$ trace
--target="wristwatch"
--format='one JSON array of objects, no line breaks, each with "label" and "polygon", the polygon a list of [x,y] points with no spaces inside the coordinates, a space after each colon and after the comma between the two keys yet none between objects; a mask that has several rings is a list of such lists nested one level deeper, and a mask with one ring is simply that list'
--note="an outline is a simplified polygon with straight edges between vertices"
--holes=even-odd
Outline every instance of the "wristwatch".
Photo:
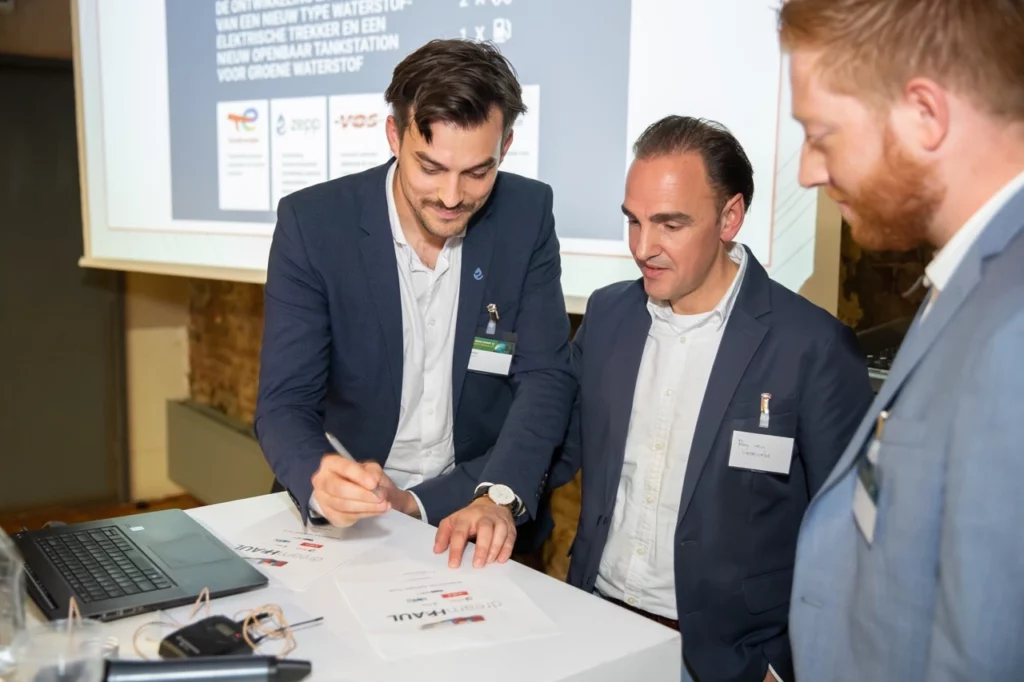
[{"label": "wristwatch", "polygon": [[489,497],[491,501],[500,506],[508,507],[513,517],[517,517],[525,511],[525,507],[519,498],[509,486],[502,484],[481,483],[475,491],[474,500],[484,496]]}]

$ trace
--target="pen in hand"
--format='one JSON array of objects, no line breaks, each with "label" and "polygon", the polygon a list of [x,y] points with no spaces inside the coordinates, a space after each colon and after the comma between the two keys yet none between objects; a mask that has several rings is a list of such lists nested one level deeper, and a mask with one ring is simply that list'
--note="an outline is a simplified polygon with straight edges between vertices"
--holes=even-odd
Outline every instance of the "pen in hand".
[{"label": "pen in hand", "polygon": [[[332,448],[337,454],[354,463],[359,463],[347,450],[340,442],[340,441],[329,432],[325,432],[325,436]],[[372,491],[382,500],[386,499],[386,494],[379,486]]]}]

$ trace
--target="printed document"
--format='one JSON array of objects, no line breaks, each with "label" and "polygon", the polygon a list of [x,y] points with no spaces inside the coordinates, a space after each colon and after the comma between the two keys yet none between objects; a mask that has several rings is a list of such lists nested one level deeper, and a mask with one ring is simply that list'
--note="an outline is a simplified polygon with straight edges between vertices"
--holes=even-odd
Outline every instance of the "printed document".
[{"label": "printed document", "polygon": [[361,624],[373,648],[385,660],[490,645],[531,638],[555,635],[558,631],[554,623],[516,584],[493,569],[474,569],[470,566],[455,569],[408,560],[395,560],[371,565],[348,565],[335,572],[335,581]]},{"label": "printed document", "polygon": [[352,558],[381,543],[389,535],[375,519],[364,519],[351,527],[342,529],[330,527],[304,526],[296,512],[287,510],[227,538],[227,542],[237,554],[249,560],[270,578],[271,582],[296,591],[302,591],[312,583]]}]

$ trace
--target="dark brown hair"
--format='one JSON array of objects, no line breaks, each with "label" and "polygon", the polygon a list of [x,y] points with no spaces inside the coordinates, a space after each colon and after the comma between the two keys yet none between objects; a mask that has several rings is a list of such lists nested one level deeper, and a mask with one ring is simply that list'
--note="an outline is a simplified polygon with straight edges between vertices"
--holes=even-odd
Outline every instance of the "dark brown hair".
[{"label": "dark brown hair", "polygon": [[839,92],[883,102],[898,96],[913,77],[927,77],[950,89],[968,96],[992,115],[1011,120],[1024,120],[1024,3],[1015,0],[790,0],[782,4],[779,14],[780,39],[785,50],[800,48],[822,51],[818,63],[826,75],[826,82]]},{"label": "dark brown hair", "polygon": [[401,134],[414,122],[425,141],[431,142],[431,124],[438,121],[464,128],[476,127],[486,121],[493,107],[497,107],[502,116],[505,135],[510,131],[517,117],[527,111],[522,99],[522,91],[515,72],[509,61],[490,43],[456,39],[438,39],[429,42],[410,54],[397,65],[385,94]]},{"label": "dark brown hair", "polygon": [[718,196],[718,211],[722,210],[729,199],[738,194],[742,194],[745,211],[749,210],[754,192],[753,171],[752,166],[741,144],[725,126],[714,121],[684,116],[672,115],[664,118],[651,125],[643,132],[634,145],[634,155],[641,160],[675,154],[692,152],[699,153],[702,157],[709,184]]}]

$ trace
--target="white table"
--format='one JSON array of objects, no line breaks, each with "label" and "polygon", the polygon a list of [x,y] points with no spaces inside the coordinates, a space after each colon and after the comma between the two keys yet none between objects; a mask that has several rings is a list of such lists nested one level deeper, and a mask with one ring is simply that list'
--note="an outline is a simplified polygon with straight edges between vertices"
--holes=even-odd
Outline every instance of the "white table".
[{"label": "white table", "polygon": [[[387,662],[376,655],[330,573],[301,592],[292,593],[294,603],[309,614],[326,617],[323,625],[296,633],[297,649],[290,657],[313,661],[312,681],[360,681],[455,682],[463,680],[494,682],[543,682],[556,680],[678,682],[681,676],[680,634],[515,562],[473,569],[466,560],[461,570],[480,570],[499,572],[512,580],[559,626],[559,635]],[[222,539],[291,508],[290,500],[284,492],[191,510],[190,514]],[[386,533],[382,545],[400,548],[410,558],[437,562],[445,559],[432,554],[434,528],[393,511],[376,521]],[[122,657],[132,657],[131,637],[140,624],[154,620],[154,613],[106,624],[110,634],[120,639]],[[32,623],[43,619],[33,605],[29,618]],[[260,604],[258,591],[253,593],[252,607]]]}]

